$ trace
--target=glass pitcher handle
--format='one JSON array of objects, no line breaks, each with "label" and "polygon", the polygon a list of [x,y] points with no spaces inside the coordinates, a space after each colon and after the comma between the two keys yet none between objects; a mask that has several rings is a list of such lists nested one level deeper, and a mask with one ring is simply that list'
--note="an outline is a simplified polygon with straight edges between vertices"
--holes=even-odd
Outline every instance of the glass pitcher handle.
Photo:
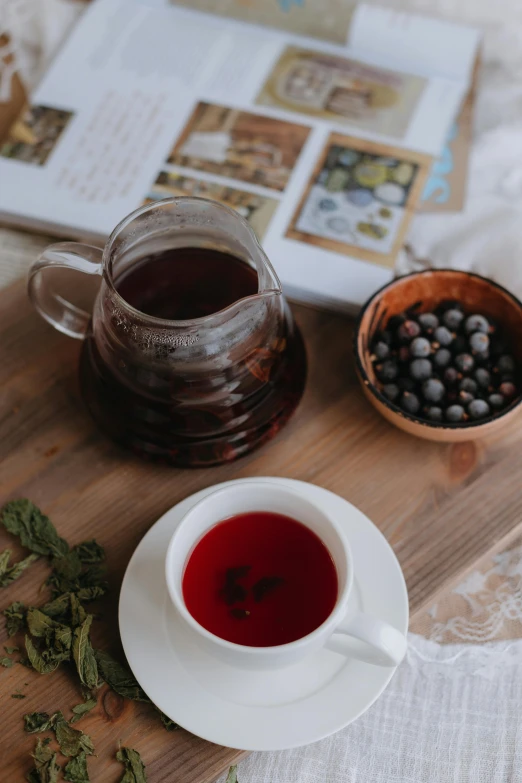
[{"label": "glass pitcher handle", "polygon": [[54,288],[47,272],[52,269],[70,269],[90,275],[102,275],[102,250],[93,246],[71,242],[62,242],[47,247],[31,266],[28,279],[28,294],[31,302],[40,315],[60,332],[77,339],[85,339],[92,314],[64,299]]}]

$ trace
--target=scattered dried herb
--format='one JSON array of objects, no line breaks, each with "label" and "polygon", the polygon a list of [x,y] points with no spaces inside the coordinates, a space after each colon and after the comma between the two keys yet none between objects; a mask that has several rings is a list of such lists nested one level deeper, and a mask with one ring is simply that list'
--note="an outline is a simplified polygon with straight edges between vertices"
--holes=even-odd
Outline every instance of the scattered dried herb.
[{"label": "scattered dried herb", "polygon": [[26,698],[25,694],[17,693],[11,695],[11,698],[16,699],[22,699]]},{"label": "scattered dried herb", "polygon": [[0,553],[0,587],[6,587],[20,577],[25,570],[34,562],[39,558],[39,554],[31,554],[24,559],[10,566],[9,567],[9,562],[11,555],[11,550],[7,549]]},{"label": "scattered dried herb", "polygon": [[23,716],[24,720],[24,728],[27,733],[38,733],[50,730],[52,727],[54,716],[51,718],[48,713],[42,712],[34,712],[32,713],[28,713]]},{"label": "scattered dried herb", "polygon": [[245,619],[250,615],[250,611],[240,608],[234,608],[230,610],[230,615],[236,619],[241,619],[239,620]]},{"label": "scattered dried herb", "polygon": [[237,765],[235,765],[230,767],[225,783],[238,783],[237,772]]},{"label": "scattered dried herb", "polygon": [[77,756],[71,759],[65,767],[64,772],[64,780],[70,783],[89,783],[89,778],[87,764],[87,756],[85,751],[81,751]]},{"label": "scattered dried herb", "polygon": [[85,701],[77,705],[72,708],[73,715],[69,722],[71,724],[72,724],[78,721],[94,708],[98,701],[94,698],[89,698]]},{"label": "scattered dried herb", "polygon": [[121,747],[118,751],[116,755],[117,760],[125,766],[125,772],[119,783],[146,783],[147,779],[146,774],[145,767],[138,752],[133,749],[125,747]]},{"label": "scattered dried herb", "polygon": [[14,665],[15,661],[12,659],[8,657],[3,657],[1,658],[0,659],[0,665],[6,668],[10,668]]},{"label": "scattered dried herb", "polygon": [[80,730],[73,728],[60,711],[53,716],[53,726],[56,736],[57,741],[60,747],[60,752],[65,756],[76,756],[82,751],[89,755],[94,753],[94,747],[91,738]]},{"label": "scattered dried herb", "polygon": [[283,578],[276,576],[269,576],[267,577],[263,577],[253,585],[252,590],[255,602],[259,602],[264,599],[267,595],[271,593],[284,582]]},{"label": "scattered dried herb", "polygon": [[9,638],[14,635],[25,626],[26,610],[27,612],[25,605],[21,602],[13,602],[10,606],[5,609],[3,613],[6,619],[6,627]]},{"label": "scattered dried herb", "polygon": [[72,650],[73,656],[81,682],[89,688],[96,688],[98,681],[98,668],[93,649],[90,641],[89,634],[93,616],[88,614],[81,625],[75,628],[73,633]]},{"label": "scattered dried herb", "polygon": [[[47,674],[56,670],[62,660],[47,654],[44,658],[44,654],[39,651],[32,642],[30,637],[26,635],[25,640],[25,644],[28,658],[32,668],[40,674]],[[48,653],[45,649],[43,653]]]},{"label": "scattered dried herb", "polygon": [[103,680],[117,693],[124,698],[135,701],[150,703],[150,700],[140,686],[130,671],[112,658],[107,652],[99,650],[95,650],[95,656],[99,673]]},{"label": "scattered dried herb", "polygon": [[160,712],[161,721],[164,727],[168,731],[173,731],[177,730],[181,727],[162,712]]},{"label": "scattered dried herb", "polygon": [[56,760],[56,753],[52,749],[48,747],[49,743],[38,738],[35,749],[32,755],[35,762],[35,767],[27,776],[28,783],[57,783],[59,774],[61,769]]},{"label": "scattered dried herb", "polygon": [[69,547],[66,541],[60,537],[51,521],[33,503],[26,499],[21,499],[8,502],[2,510],[1,519],[7,531],[19,537],[21,544],[35,554],[60,558],[68,553]]},{"label": "scattered dried herb", "polygon": [[10,655],[11,654],[18,652],[19,652],[19,647],[17,646],[12,646],[4,645],[4,649],[6,653]]},{"label": "scattered dried herb", "polygon": [[73,552],[76,552],[82,564],[89,564],[101,562],[105,559],[105,553],[103,548],[93,539],[85,542],[73,547]]}]

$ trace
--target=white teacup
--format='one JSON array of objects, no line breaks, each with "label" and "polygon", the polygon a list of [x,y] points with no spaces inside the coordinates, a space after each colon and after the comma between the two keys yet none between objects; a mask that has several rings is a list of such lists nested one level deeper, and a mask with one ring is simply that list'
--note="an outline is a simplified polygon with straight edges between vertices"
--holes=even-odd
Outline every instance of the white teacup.
[{"label": "white teacup", "polygon": [[[275,669],[291,665],[323,647],[382,666],[397,666],[406,653],[407,642],[402,633],[384,621],[361,612],[348,612],[348,603],[353,584],[353,565],[350,547],[336,519],[326,514],[322,509],[301,496],[298,490],[276,484],[243,483],[219,489],[202,499],[187,512],[171,538],[166,555],[166,578],[169,594],[176,609],[194,638],[210,654],[231,666],[261,670]],[[183,598],[182,581],[186,563],[195,545],[210,528],[229,517],[254,511],[264,511],[285,515],[302,523],[319,536],[328,549],[334,561],[338,578],[338,598],[333,610],[326,620],[312,632],[294,642],[270,647],[251,647],[227,641],[205,629],[189,612]],[[348,649],[341,636],[351,637],[353,642]]]}]

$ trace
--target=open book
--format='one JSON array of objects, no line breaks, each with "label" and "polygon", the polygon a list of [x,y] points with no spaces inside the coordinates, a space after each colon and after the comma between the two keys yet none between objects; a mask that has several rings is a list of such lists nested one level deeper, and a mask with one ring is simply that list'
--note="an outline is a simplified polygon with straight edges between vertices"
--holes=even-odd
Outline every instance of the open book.
[{"label": "open book", "polygon": [[253,224],[290,297],[342,309],[355,309],[380,285],[389,279],[410,218],[420,198],[433,158],[438,156],[470,85],[480,35],[471,28],[361,4],[352,12],[346,44],[332,43],[153,0],[95,0],[85,13],[25,109],[0,145],[0,217],[8,223],[48,230],[67,237],[101,241],[126,214],[145,202],[177,195],[196,195],[228,203]]}]

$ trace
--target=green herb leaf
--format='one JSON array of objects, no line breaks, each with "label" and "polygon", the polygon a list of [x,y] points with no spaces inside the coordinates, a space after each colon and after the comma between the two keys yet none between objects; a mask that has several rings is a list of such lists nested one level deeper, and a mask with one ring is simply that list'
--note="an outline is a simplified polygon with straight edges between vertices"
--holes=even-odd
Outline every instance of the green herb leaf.
[{"label": "green herb leaf", "polygon": [[99,672],[104,681],[118,694],[125,698],[135,701],[150,703],[150,700],[140,686],[130,671],[112,658],[106,651],[96,650],[95,655]]},{"label": "green herb leaf", "polygon": [[159,710],[162,723],[164,727],[167,731],[173,731],[177,730],[181,727],[162,712]]},{"label": "green herb leaf", "polygon": [[66,756],[76,756],[82,751],[91,755],[94,751],[93,743],[90,737],[79,730],[72,727],[65,719],[62,713],[58,711],[54,724],[54,729],[61,753]]},{"label": "green herb leaf", "polygon": [[26,698],[25,694],[17,693],[11,695],[11,698],[16,699],[22,699]]},{"label": "green herb leaf", "polygon": [[24,559],[8,567],[11,551],[6,549],[4,552],[0,554],[0,587],[6,587],[20,577],[25,570],[34,562],[39,559],[39,554],[31,554]]},{"label": "green herb leaf", "polygon": [[0,665],[6,668],[9,668],[13,666],[15,662],[14,660],[8,657],[3,657],[1,658],[0,659]]},{"label": "green herb leaf", "polygon": [[85,602],[92,601],[97,599],[101,597],[106,593],[107,589],[105,582],[103,586],[99,585],[90,587],[83,587],[78,590],[76,594],[81,602]]},{"label": "green herb leaf", "polygon": [[72,708],[73,715],[69,722],[72,724],[78,721],[85,715],[93,709],[97,704],[97,700],[94,698],[89,698],[84,702],[77,705]]},{"label": "green herb leaf", "polygon": [[46,674],[56,670],[62,660],[58,657],[50,655],[44,656],[34,645],[30,637],[26,635],[25,640],[25,645],[29,661],[33,669],[34,669],[41,674]]},{"label": "green herb leaf", "polygon": [[237,765],[233,765],[235,766],[231,766],[228,773],[227,778],[225,783],[238,783],[237,774]]},{"label": "green herb leaf", "polygon": [[38,733],[50,730],[52,727],[53,718],[50,717],[48,713],[42,712],[34,712],[32,713],[28,713],[23,716],[24,720],[24,728],[27,733]]},{"label": "green herb leaf", "polygon": [[87,614],[84,609],[76,593],[70,593],[70,607],[71,623],[73,627],[77,627],[82,625],[87,619]]},{"label": "green herb leaf", "polygon": [[6,627],[9,638],[14,635],[20,630],[25,627],[26,619],[26,606],[21,602],[13,602],[10,606],[5,609],[3,613],[6,619]]},{"label": "green herb leaf", "polygon": [[105,551],[93,538],[92,540],[81,543],[74,547],[73,546],[73,551],[77,553],[81,562],[85,564],[102,562],[105,558]]},{"label": "green herb leaf", "polygon": [[64,774],[64,780],[70,783],[89,783],[89,778],[87,764],[87,759],[85,751],[81,751],[77,756],[71,759],[65,767]]},{"label": "green herb leaf", "polygon": [[52,562],[53,571],[45,583],[51,586],[59,594],[80,589],[79,578],[82,568],[81,562],[77,553],[72,551],[61,557],[54,558]]},{"label": "green herb leaf", "polygon": [[28,783],[57,783],[59,774],[61,769],[56,760],[56,754],[52,749],[48,747],[48,743],[42,741],[38,738],[35,750],[32,756],[35,761],[35,768],[31,771],[27,777]]},{"label": "green herb leaf", "polygon": [[60,537],[51,521],[32,503],[27,498],[8,502],[4,507],[1,514],[1,520],[8,531],[20,538],[21,544],[32,552],[41,555],[60,558],[67,554],[69,547],[66,541]]},{"label": "green herb leaf", "polygon": [[74,659],[81,682],[89,688],[96,688],[98,680],[98,669],[96,660],[89,636],[90,627],[93,619],[92,614],[87,616],[82,625],[76,628],[73,633],[72,651]]},{"label": "green herb leaf", "polygon": [[121,747],[116,755],[117,760],[123,764],[124,764],[126,771],[121,779],[120,783],[146,783],[147,781],[145,767],[141,759],[140,755],[136,750],[125,747]]},{"label": "green herb leaf", "polygon": [[10,655],[11,654],[18,652],[19,652],[19,647],[17,646],[8,646],[4,645],[4,649],[6,653]]}]

